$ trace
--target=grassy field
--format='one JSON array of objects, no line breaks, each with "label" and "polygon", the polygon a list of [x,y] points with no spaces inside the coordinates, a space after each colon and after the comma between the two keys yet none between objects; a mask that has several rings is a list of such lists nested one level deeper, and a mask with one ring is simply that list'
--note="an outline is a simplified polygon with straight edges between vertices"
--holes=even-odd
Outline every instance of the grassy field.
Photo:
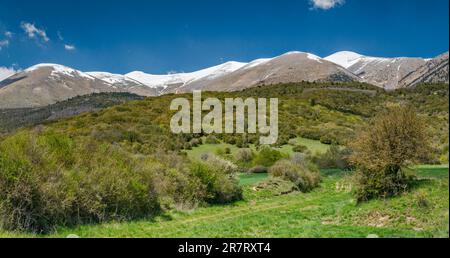
[{"label": "grassy field", "polygon": [[224,150],[226,148],[230,148],[232,154],[235,154],[236,152],[239,148],[234,145],[221,143],[219,144],[203,144],[197,147],[192,148],[192,150],[187,151],[187,154],[190,159],[200,159],[202,154],[206,153],[215,154],[220,149]]},{"label": "grassy field", "polygon": [[[187,151],[188,157],[192,159],[200,159],[201,155],[205,153],[210,153],[215,154],[219,150],[224,150],[225,148],[229,148],[233,156],[239,149],[236,145],[221,143],[219,144],[203,144],[197,147],[192,148],[192,150]],[[331,146],[321,143],[320,141],[307,139],[299,137],[294,139],[296,144],[306,146],[311,153],[314,154],[318,153],[321,154],[326,152]],[[293,150],[293,145],[288,144],[282,146],[279,150],[284,153],[289,155],[293,153],[292,148]],[[255,149],[254,145],[250,145],[250,148],[254,150]]]},{"label": "grassy field", "polygon": [[[396,198],[384,200],[374,200],[357,206],[350,192],[350,186],[347,182],[347,173],[339,170],[322,170],[324,178],[321,187],[308,194],[295,193],[279,196],[271,196],[254,190],[253,185],[266,178],[266,174],[241,175],[240,179],[244,189],[245,199],[235,204],[202,208],[190,211],[175,212],[149,220],[81,226],[73,228],[60,228],[53,234],[38,237],[65,237],[70,234],[75,234],[81,237],[366,237],[370,234],[375,234],[380,237],[449,237],[449,213],[448,166],[422,166],[415,169],[421,181],[409,192]],[[0,232],[0,237],[37,237],[34,235],[27,235],[8,232]]]},{"label": "grassy field", "polygon": [[269,174],[265,173],[259,174],[254,174],[242,173],[241,175],[240,173],[239,179],[240,185],[245,186],[252,185],[257,183],[267,178]]},{"label": "grassy field", "polygon": [[[327,145],[320,142],[320,141],[303,138],[299,137],[294,139],[297,145],[301,145],[306,146],[311,153],[314,154],[319,153],[317,154],[322,154],[326,152],[330,147],[330,145]],[[292,154],[293,153],[292,148],[293,150],[293,145],[284,145],[279,149],[283,152],[288,154]]]}]

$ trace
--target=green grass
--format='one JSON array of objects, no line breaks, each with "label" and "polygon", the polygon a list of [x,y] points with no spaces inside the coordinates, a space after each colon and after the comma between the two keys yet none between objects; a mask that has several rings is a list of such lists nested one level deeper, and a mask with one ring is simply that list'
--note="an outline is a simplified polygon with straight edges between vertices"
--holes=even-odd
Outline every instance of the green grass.
[{"label": "green grass", "polygon": [[414,168],[419,178],[444,178],[448,177],[448,171],[449,167],[448,164],[446,165],[425,165],[417,166]]},{"label": "green grass", "polygon": [[[330,147],[330,145],[327,145],[320,142],[321,141],[313,140],[299,137],[294,139],[296,143],[296,144],[306,146],[311,153],[314,154],[319,153],[317,154],[322,154],[326,152]],[[293,150],[293,145],[284,145],[279,149],[283,152],[288,154],[292,154],[293,153],[292,148]]]},{"label": "green grass", "polygon": [[[218,144],[204,144],[197,146],[199,147],[194,147],[190,150],[186,151],[189,158],[194,159],[200,159],[202,154],[206,153],[210,153],[215,154],[219,150],[223,150],[226,148],[230,148],[231,151],[231,155],[235,155],[239,148],[234,145],[222,143]],[[294,139],[297,144],[303,145],[307,147],[309,151],[314,154],[317,153],[321,154],[326,152],[331,146],[324,144],[319,141],[299,137]],[[293,154],[292,148],[295,146],[287,144],[289,145],[283,145],[279,150],[286,154]],[[249,145],[251,149],[255,150],[254,145]]]},{"label": "green grass", "polygon": [[265,173],[255,174],[245,173],[241,173],[239,176],[239,181],[240,185],[245,186],[254,184],[263,180],[267,178],[269,174]]},{"label": "green grass", "polygon": [[226,147],[230,148],[232,154],[235,154],[238,149],[235,145],[234,145],[222,143],[218,144],[203,144],[193,148],[190,150],[186,151],[187,154],[189,158],[193,159],[197,159],[197,160],[201,158],[201,155],[205,153],[214,154],[220,149],[224,150]]},{"label": "green grass", "polygon": [[[375,200],[357,205],[351,193],[346,178],[347,173],[339,170],[323,170],[324,179],[321,187],[310,193],[296,193],[280,196],[261,196],[252,189],[252,185],[265,178],[264,174],[240,175],[241,183],[245,188],[245,199],[232,205],[216,206],[201,208],[191,211],[175,212],[150,220],[110,223],[98,225],[88,225],[71,228],[58,228],[55,233],[44,237],[65,237],[70,234],[75,234],[81,237],[366,237],[370,234],[375,234],[381,237],[449,237],[449,208],[448,167],[426,167],[427,171],[421,168],[417,169],[418,177],[427,177],[409,192],[401,196],[384,200]],[[33,237],[33,235],[0,232],[1,237]],[[428,204],[425,208],[418,205],[419,198],[425,198]]]}]

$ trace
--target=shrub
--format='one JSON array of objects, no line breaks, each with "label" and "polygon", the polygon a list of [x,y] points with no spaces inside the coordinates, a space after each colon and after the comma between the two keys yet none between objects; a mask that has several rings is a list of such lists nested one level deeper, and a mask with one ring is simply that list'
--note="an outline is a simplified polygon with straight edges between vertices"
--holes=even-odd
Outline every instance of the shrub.
[{"label": "shrub", "polygon": [[242,199],[242,190],[238,184],[237,180],[233,174],[228,174],[218,167],[213,163],[205,162],[194,162],[190,169],[205,187],[206,193],[205,200],[209,203],[224,203]]},{"label": "shrub", "polygon": [[417,206],[420,208],[428,208],[430,206],[430,202],[429,202],[427,194],[425,192],[421,191],[421,192],[416,193],[415,197]]},{"label": "shrub", "polygon": [[310,164],[311,166],[311,161],[309,155],[304,153],[293,153],[290,158],[290,161],[299,166],[304,167],[308,167]]},{"label": "shrub", "polygon": [[333,144],[330,147],[326,152],[322,154],[318,154],[313,157],[313,162],[320,168],[331,168],[348,169],[352,168],[348,160],[351,153],[350,149]]},{"label": "shrub", "polygon": [[238,172],[238,168],[235,164],[228,160],[226,160],[214,155],[208,155],[204,161],[214,166],[221,171],[226,174],[231,174],[236,173]]},{"label": "shrub", "polygon": [[295,145],[293,148],[293,152],[303,153],[308,151],[308,148],[306,146],[302,145]]},{"label": "shrub", "polygon": [[268,173],[268,168],[264,166],[255,166],[251,168],[248,171],[248,173]]},{"label": "shrub", "polygon": [[324,144],[330,145],[334,143],[336,143],[336,142],[335,138],[334,138],[329,135],[325,135],[320,138],[320,142]]},{"label": "shrub", "polygon": [[268,146],[262,146],[259,152],[256,156],[254,160],[254,164],[263,166],[268,167],[272,166],[274,164],[279,160],[283,158],[283,157],[282,153]]},{"label": "shrub", "polygon": [[299,190],[298,188],[293,182],[284,180],[280,178],[271,177],[258,183],[254,188],[258,191],[263,191],[267,192],[270,196],[276,196],[288,194]]},{"label": "shrub", "polygon": [[208,153],[202,153],[200,157],[201,160],[206,161],[210,156],[210,154]]},{"label": "shrub", "polygon": [[134,155],[124,150],[117,144],[100,143],[88,137],[75,140],[63,135],[51,132],[33,132],[25,131],[11,136],[0,142],[0,223],[2,228],[12,230],[23,230],[40,233],[49,232],[57,226],[70,226],[80,224],[102,222],[112,220],[125,220],[149,216],[162,211],[182,205],[194,206],[198,204],[233,201],[240,198],[241,194],[238,184],[232,175],[234,167],[225,161],[216,159],[204,164],[200,172],[195,166],[190,170],[186,160],[178,156],[161,152],[154,155]]},{"label": "shrub", "polygon": [[278,177],[293,183],[297,186],[300,191],[304,192],[308,192],[317,187],[320,182],[320,174],[318,170],[309,162],[305,165],[295,163],[291,160],[284,159],[279,161],[272,166],[269,170],[270,175],[273,177]]},{"label": "shrub", "polygon": [[35,137],[24,132],[6,140],[0,146],[0,222],[3,228],[15,230],[27,230],[35,232],[47,232],[57,225],[72,225],[82,223],[98,222],[111,219],[125,219],[143,216],[158,211],[159,207],[157,196],[150,194],[154,191],[153,179],[144,177],[143,171],[136,171],[134,165],[128,157],[115,148],[88,142],[79,144],[74,142],[67,137],[53,134],[49,134]]},{"label": "shrub", "polygon": [[357,189],[356,193],[358,201],[363,201],[373,198],[394,196],[408,189],[411,178],[407,174],[407,166],[422,158],[430,153],[429,140],[427,133],[427,128],[424,120],[417,116],[413,109],[409,107],[393,107],[375,117],[371,123],[361,132],[355,141],[351,143],[353,153],[350,157],[350,161],[356,166],[357,170],[356,178],[357,184]]},{"label": "shrub", "polygon": [[254,157],[253,151],[250,149],[239,149],[236,154],[235,157],[236,161],[241,162],[247,163],[252,161]]},{"label": "shrub", "polygon": [[219,144],[219,140],[213,135],[208,135],[205,140],[205,143],[208,144]]},{"label": "shrub", "polygon": [[123,140],[131,142],[131,143],[136,142],[141,142],[141,141],[140,137],[138,133],[133,131],[127,131],[126,133],[125,131],[122,137]]},{"label": "shrub", "polygon": [[225,154],[225,149],[223,148],[217,148],[214,152],[216,155],[221,156],[225,156],[226,152]]},{"label": "shrub", "polygon": [[193,138],[193,139],[189,141],[191,142],[189,142],[192,147],[197,147],[202,144],[201,138]]}]

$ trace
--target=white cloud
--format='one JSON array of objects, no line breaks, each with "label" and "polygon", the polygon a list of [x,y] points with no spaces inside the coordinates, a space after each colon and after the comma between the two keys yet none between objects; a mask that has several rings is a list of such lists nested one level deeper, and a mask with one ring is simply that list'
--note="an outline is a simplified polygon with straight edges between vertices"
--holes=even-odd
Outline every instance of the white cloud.
[{"label": "white cloud", "polygon": [[2,50],[2,48],[9,46],[9,40],[7,39],[3,40],[0,40],[0,50]]},{"label": "white cloud", "polygon": [[0,81],[1,81],[9,77],[17,72],[14,68],[0,67]]},{"label": "white cloud", "polygon": [[66,50],[71,51],[76,50],[76,47],[73,45],[65,44],[64,47]]},{"label": "white cloud", "polygon": [[25,22],[22,22],[21,25],[22,28],[29,38],[35,38],[40,37],[43,41],[47,42],[50,40],[47,35],[45,31],[45,30],[37,28],[34,24],[29,23]]},{"label": "white cloud", "polygon": [[13,36],[12,32],[8,31],[7,31],[4,33],[5,37],[10,38],[12,38],[12,34]]},{"label": "white cloud", "polygon": [[343,5],[345,4],[345,0],[310,0],[311,6],[312,4],[312,9],[319,9],[328,10],[338,6]]}]

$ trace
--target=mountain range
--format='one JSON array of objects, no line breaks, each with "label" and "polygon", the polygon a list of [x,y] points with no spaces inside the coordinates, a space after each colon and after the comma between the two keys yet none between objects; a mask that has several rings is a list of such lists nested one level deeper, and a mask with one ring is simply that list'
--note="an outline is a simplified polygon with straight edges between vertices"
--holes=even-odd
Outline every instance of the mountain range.
[{"label": "mountain range", "polygon": [[420,83],[431,82],[449,82],[449,56],[448,52],[431,59],[402,57],[392,58],[371,57],[348,51],[339,52],[324,58],[309,53],[294,51],[272,58],[258,59],[248,63],[236,62],[229,62],[195,72],[160,75],[149,74],[141,71],[135,71],[124,75],[105,72],[84,72],[58,64],[39,64],[9,76],[0,82],[0,109],[41,107],[78,96],[101,92],[128,92],[143,96],[156,96],[169,93],[181,93],[196,90],[221,91],[236,91],[255,86],[292,82],[308,81],[313,82],[364,82],[390,90],[401,88],[413,87]]}]

